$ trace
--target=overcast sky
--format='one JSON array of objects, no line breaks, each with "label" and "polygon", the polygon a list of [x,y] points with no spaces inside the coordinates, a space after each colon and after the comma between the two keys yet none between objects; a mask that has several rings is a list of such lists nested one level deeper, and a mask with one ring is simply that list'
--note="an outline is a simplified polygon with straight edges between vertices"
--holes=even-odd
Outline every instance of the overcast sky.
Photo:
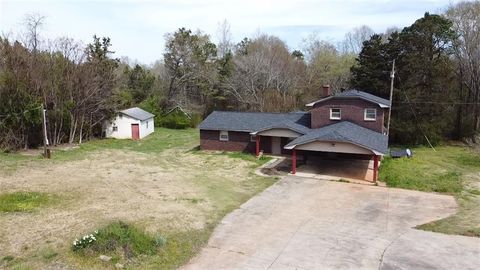
[{"label": "overcast sky", "polygon": [[126,56],[145,64],[150,64],[162,57],[164,45],[164,37],[166,33],[174,31],[180,27],[185,27],[194,30],[199,29],[209,34],[216,41],[218,24],[226,19],[230,23],[233,40],[237,42],[246,36],[250,37],[259,31],[278,36],[285,41],[291,49],[300,48],[302,39],[315,31],[319,37],[335,43],[341,40],[351,28],[365,24],[378,32],[382,32],[389,26],[403,27],[411,24],[427,11],[433,13],[440,12],[455,0],[402,0],[398,1],[374,0],[327,1],[317,0],[176,0],[139,1],[129,0],[86,0],[82,1],[38,0],[0,0],[0,32],[15,37],[22,31],[22,21],[26,13],[37,13],[46,16],[46,23],[42,30],[43,36],[47,38],[66,36],[88,43],[94,34],[111,38],[116,57]]}]

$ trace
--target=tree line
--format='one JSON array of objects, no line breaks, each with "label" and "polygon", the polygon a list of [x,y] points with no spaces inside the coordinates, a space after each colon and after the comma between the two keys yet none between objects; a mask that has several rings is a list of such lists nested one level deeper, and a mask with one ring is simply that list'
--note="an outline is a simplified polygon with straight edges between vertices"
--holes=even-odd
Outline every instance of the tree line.
[{"label": "tree line", "polygon": [[51,41],[42,40],[40,33],[44,18],[38,15],[26,16],[26,33],[21,41],[5,37],[0,38],[0,149],[11,150],[38,145],[41,141],[41,105],[47,109],[47,134],[50,145],[65,143],[80,143],[84,140],[102,135],[102,124],[119,110],[136,105],[154,113],[158,124],[168,126],[169,122],[188,121],[179,116],[165,115],[169,110],[178,106],[190,113],[189,124],[173,126],[193,126],[214,110],[228,110],[274,112],[304,110],[304,104],[319,98],[322,85],[329,84],[334,91],[353,87],[388,99],[392,61],[396,61],[393,105],[390,137],[391,143],[412,144],[424,143],[427,137],[434,143],[447,139],[475,138],[480,125],[480,39],[479,35],[480,1],[458,3],[440,15],[428,14],[403,29],[390,28],[384,33],[376,33],[367,26],[361,26],[346,34],[343,42],[334,44],[312,35],[305,39],[301,48],[292,50],[278,37],[261,33],[234,43],[227,21],[219,25],[217,43],[203,32],[182,28],[166,35],[163,59],[150,66],[133,64],[127,58],[117,59],[112,58],[111,42],[108,37],[94,37],[91,43],[86,45],[68,38],[61,38]]},{"label": "tree line", "polygon": [[24,42],[16,41],[12,42],[4,37],[0,38],[0,148],[8,150],[37,145],[42,142],[42,107],[46,108],[48,125],[47,134],[49,143],[53,145],[66,142],[80,142],[84,139],[98,135],[98,126],[116,109],[111,101],[116,81],[113,71],[117,68],[118,64],[116,60],[110,58],[110,39],[95,37],[92,43],[85,47],[69,38],[60,38],[52,42],[45,48],[40,49],[38,29],[42,22],[43,18],[38,16],[29,16],[27,20],[29,33]]},{"label": "tree line", "polygon": [[422,144],[429,140],[436,143],[446,139],[457,139],[470,138],[475,140],[479,132],[480,123],[480,2],[463,2],[451,7],[442,15],[426,14],[410,26],[398,31],[393,32],[387,37],[375,34],[363,43],[363,47],[351,71],[350,86],[366,90],[378,96],[388,97],[390,80],[389,69],[395,59],[396,63],[390,142],[402,144]]}]

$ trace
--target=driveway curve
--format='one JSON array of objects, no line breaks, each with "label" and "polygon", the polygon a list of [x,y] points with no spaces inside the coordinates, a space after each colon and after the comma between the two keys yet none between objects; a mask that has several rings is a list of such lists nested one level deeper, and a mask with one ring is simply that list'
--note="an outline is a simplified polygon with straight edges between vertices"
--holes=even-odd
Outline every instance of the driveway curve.
[{"label": "driveway curve", "polygon": [[471,237],[447,235],[412,229],[417,225],[449,216],[457,210],[454,198],[450,196],[404,190],[335,182],[291,176],[287,176],[225,217],[215,230],[207,245],[198,256],[192,259],[183,269],[480,269],[480,239]]}]

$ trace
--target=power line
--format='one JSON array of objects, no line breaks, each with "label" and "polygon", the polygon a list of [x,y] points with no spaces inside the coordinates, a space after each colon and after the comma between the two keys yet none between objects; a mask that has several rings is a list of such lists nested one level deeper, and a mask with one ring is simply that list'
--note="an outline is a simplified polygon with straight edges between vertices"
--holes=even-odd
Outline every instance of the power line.
[{"label": "power line", "polygon": [[408,104],[430,104],[449,105],[476,105],[480,104],[480,103],[476,102],[444,102],[426,101],[410,101],[404,102],[400,101],[395,103]]}]

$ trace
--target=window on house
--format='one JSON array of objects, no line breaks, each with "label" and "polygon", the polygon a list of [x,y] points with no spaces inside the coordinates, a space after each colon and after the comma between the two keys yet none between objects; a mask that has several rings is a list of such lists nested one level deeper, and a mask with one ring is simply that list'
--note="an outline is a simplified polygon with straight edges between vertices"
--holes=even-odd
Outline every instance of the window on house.
[{"label": "window on house", "polygon": [[330,119],[333,120],[340,120],[341,118],[341,109],[339,108],[331,108],[330,111]]},{"label": "window on house", "polygon": [[220,131],[220,135],[219,140],[222,141],[227,141],[229,140],[228,131]]},{"label": "window on house", "polygon": [[148,129],[149,123],[147,119],[146,124],[146,129]]},{"label": "window on house", "polygon": [[366,108],[364,111],[364,120],[367,121],[375,121],[376,119],[376,109],[374,108]]},{"label": "window on house", "polygon": [[117,126],[113,126],[112,130],[115,132],[118,131],[118,127]]},{"label": "window on house", "polygon": [[252,142],[256,142],[256,135],[251,135],[250,138],[251,143]]}]

